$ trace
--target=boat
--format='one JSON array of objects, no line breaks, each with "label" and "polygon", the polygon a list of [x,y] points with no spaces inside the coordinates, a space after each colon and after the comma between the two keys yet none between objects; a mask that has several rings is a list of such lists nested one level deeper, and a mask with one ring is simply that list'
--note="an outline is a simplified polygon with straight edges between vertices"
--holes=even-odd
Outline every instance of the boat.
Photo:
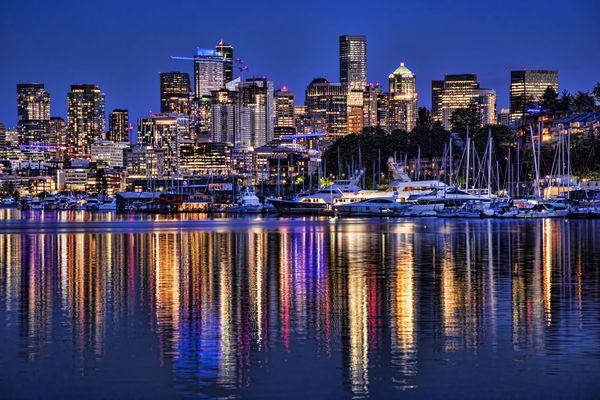
[{"label": "boat", "polygon": [[346,216],[388,216],[398,214],[401,208],[407,206],[398,202],[396,197],[393,196],[389,197],[378,197],[356,202],[346,202],[334,204],[333,208],[337,215]]},{"label": "boat", "polygon": [[31,199],[28,204],[28,208],[32,210],[42,210],[43,208],[43,204],[40,198],[39,197],[35,197]]},{"label": "boat", "polygon": [[569,216],[570,212],[568,209],[557,209],[546,203],[541,203],[536,205],[532,209],[521,210],[514,216],[517,218],[564,218]]},{"label": "boat", "polygon": [[13,196],[7,196],[3,198],[1,203],[2,207],[6,208],[10,208],[18,206],[17,205],[17,203]]},{"label": "boat", "polygon": [[302,194],[290,200],[271,198],[267,198],[268,202],[274,206],[279,212],[298,213],[317,213],[332,209],[333,204],[340,198],[357,194],[360,190],[357,184],[360,174],[353,178],[346,180],[336,180],[330,185],[319,190],[312,194]]},{"label": "boat", "polygon": [[262,212],[263,206],[260,201],[255,192],[246,187],[243,191],[239,196],[236,204],[229,207],[226,210],[227,213],[248,214],[256,214]]},{"label": "boat", "polygon": [[437,212],[437,217],[448,218],[480,218],[484,216],[484,208],[481,202],[470,200],[457,207],[447,207]]},{"label": "boat", "polygon": [[44,210],[54,210],[58,209],[58,205],[56,197],[52,196],[46,196],[42,202],[42,206]]}]

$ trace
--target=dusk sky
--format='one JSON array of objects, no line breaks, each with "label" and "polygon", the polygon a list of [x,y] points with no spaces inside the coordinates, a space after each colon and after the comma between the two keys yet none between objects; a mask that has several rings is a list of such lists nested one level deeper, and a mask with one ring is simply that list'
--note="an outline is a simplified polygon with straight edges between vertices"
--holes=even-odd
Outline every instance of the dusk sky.
[{"label": "dusk sky", "polygon": [[125,108],[130,109],[132,121],[159,108],[159,72],[174,70],[192,72],[192,62],[172,61],[170,55],[192,55],[196,47],[212,48],[221,39],[234,45],[236,57],[242,57],[249,66],[249,75],[265,76],[274,81],[276,88],[285,85],[298,94],[298,103],[302,102],[307,84],[316,76],[324,76],[331,81],[338,81],[338,35],[347,34],[367,34],[368,81],[382,83],[387,90],[387,75],[403,61],[416,74],[420,106],[430,107],[430,80],[443,78],[444,73],[477,73],[481,86],[496,89],[498,96],[498,110],[508,106],[509,70],[526,68],[558,69],[560,90],[590,90],[600,78],[600,2],[596,0],[562,1],[400,1],[219,1],[197,0],[94,1],[0,0],[0,120],[10,127],[16,124],[16,84],[20,82],[42,82],[51,94],[51,113],[66,118],[66,95],[72,83],[95,83],[106,93],[106,109]]}]

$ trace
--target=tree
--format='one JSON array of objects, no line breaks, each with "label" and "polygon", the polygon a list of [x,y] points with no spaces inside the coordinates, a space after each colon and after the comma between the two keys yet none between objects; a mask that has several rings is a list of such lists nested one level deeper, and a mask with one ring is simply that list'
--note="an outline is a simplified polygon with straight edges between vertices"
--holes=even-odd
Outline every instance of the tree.
[{"label": "tree", "polygon": [[592,95],[593,95],[596,101],[600,103],[600,82],[596,84],[592,91]]},{"label": "tree", "polygon": [[564,90],[559,100],[558,109],[558,111],[565,112],[569,112],[572,110],[573,106],[573,99],[571,95],[568,91]]},{"label": "tree", "polygon": [[573,105],[574,111],[582,113],[587,112],[592,112],[595,107],[595,101],[594,97],[587,92],[578,91],[573,99]]},{"label": "tree", "polygon": [[471,133],[481,126],[482,117],[481,113],[476,104],[471,103],[468,108],[462,108],[455,110],[452,114],[450,118],[450,122],[452,127],[452,131],[460,134],[464,138],[466,137],[467,127]]},{"label": "tree", "polygon": [[431,114],[427,108],[423,107],[419,107],[416,125],[418,127],[423,127],[430,128],[432,125],[432,119]]},{"label": "tree", "polygon": [[412,152],[417,151],[420,147],[422,156],[428,158],[441,156],[443,153],[444,147],[449,141],[450,137],[450,133],[444,129],[440,124],[436,124],[428,126],[421,126],[417,125],[409,135],[409,146]]},{"label": "tree", "polygon": [[546,88],[546,89],[540,101],[540,106],[544,109],[552,113],[556,112],[558,110],[559,106],[558,93],[550,86]]}]

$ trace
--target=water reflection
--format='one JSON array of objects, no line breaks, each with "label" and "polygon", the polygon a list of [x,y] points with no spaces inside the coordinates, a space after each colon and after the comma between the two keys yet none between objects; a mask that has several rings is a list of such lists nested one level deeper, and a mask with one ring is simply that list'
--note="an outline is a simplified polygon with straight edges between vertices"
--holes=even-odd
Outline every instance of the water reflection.
[{"label": "water reflection", "polygon": [[[151,373],[168,372],[163,385],[147,395],[214,396],[239,396],[252,393],[278,394],[294,385],[310,394],[312,388],[298,383],[269,380],[268,373],[314,379],[325,393],[361,397],[407,393],[411,395],[439,396],[456,382],[435,380],[439,373],[473,374],[479,364],[491,363],[511,379],[503,393],[517,393],[516,372],[533,368],[528,357],[543,357],[534,364],[542,370],[536,377],[554,384],[544,373],[562,374],[566,359],[593,383],[599,358],[598,299],[600,254],[594,239],[600,227],[597,221],[440,221],[324,221],[309,223],[282,222],[279,226],[255,224],[243,230],[226,228],[170,232],[86,233],[0,234],[0,314],[5,322],[0,334],[19,338],[15,345],[5,340],[0,367],[14,366],[8,378],[35,370],[37,360],[64,351],[62,374],[73,374],[84,389],[92,379],[103,379],[107,387],[123,378],[110,373],[116,358],[126,368],[136,366],[140,356]],[[480,393],[474,382],[463,387],[464,393]],[[35,388],[20,389],[25,397],[39,395]],[[2,391],[17,390],[15,386],[1,385]],[[131,342],[139,342],[143,349],[129,348]],[[130,352],[115,356],[116,347]],[[97,369],[109,370],[98,378]],[[49,377],[60,372],[44,370]]]}]

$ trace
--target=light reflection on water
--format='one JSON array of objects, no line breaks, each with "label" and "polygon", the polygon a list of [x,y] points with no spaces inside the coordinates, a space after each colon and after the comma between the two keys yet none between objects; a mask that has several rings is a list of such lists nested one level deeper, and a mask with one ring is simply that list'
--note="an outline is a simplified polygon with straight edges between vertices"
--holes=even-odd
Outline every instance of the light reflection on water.
[{"label": "light reflection on water", "polygon": [[65,397],[66,387],[72,397],[281,397],[443,397],[515,397],[593,396],[600,389],[599,250],[597,243],[600,221],[394,220],[213,219],[189,215],[175,221],[167,216],[129,217],[79,212],[21,215],[18,211],[0,210],[0,240],[0,397]]}]

